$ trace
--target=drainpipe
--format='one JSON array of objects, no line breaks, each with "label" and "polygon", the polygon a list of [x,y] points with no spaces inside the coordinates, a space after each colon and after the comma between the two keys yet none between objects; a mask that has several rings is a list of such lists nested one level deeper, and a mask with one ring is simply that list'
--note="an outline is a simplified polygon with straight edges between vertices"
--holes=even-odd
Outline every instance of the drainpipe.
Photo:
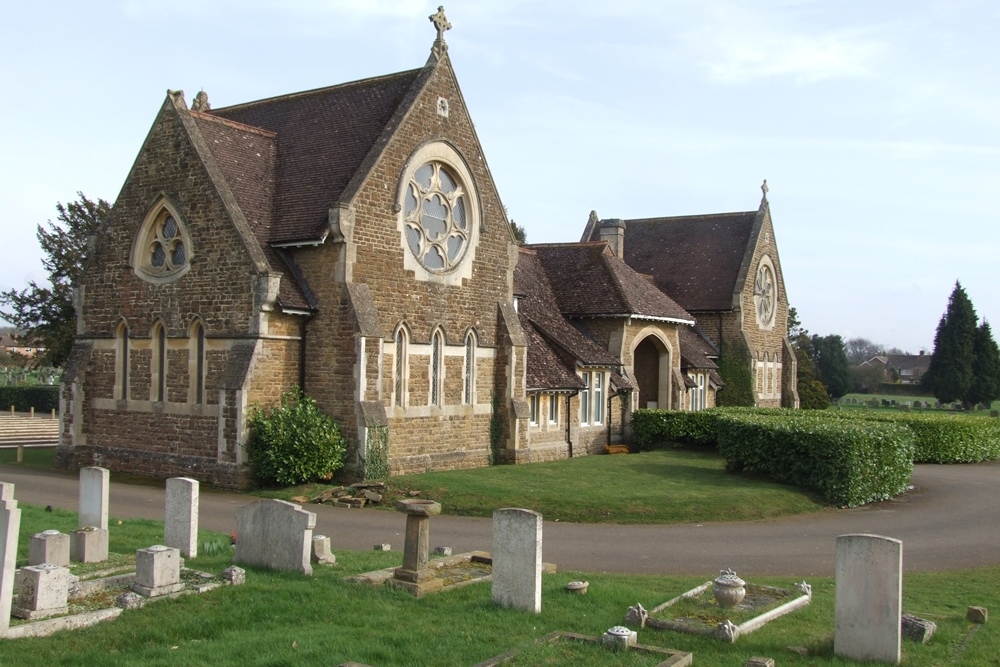
[{"label": "drainpipe", "polygon": [[611,417],[612,394],[608,392],[607,404],[606,409],[607,433],[607,440],[606,447],[610,447],[611,443],[612,433],[612,415]]},{"label": "drainpipe", "polygon": [[306,382],[307,334],[307,326],[316,315],[316,311],[305,317],[300,326],[300,356],[299,361],[300,365],[299,378],[299,386],[303,396],[306,392]]},{"label": "drainpipe", "polygon": [[565,412],[566,418],[566,439],[568,447],[569,458],[573,458],[573,443],[571,437],[571,425],[570,402],[573,394],[566,394],[566,408]]}]

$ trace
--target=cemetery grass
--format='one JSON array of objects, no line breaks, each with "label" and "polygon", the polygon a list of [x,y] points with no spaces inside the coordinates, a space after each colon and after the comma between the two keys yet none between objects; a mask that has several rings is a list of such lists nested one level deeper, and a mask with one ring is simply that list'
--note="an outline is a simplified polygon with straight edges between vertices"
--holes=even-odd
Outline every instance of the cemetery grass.
[{"label": "cemetery grass", "polygon": [[[513,649],[526,651],[516,664],[587,665],[655,665],[655,658],[614,663],[610,654],[569,648],[562,641],[551,652],[536,645],[549,632],[568,631],[595,637],[622,621],[627,607],[639,602],[649,609],[710,579],[714,571],[702,578],[563,572],[543,576],[542,612],[538,615],[500,609],[491,604],[489,583],[478,583],[418,599],[400,591],[345,582],[343,577],[401,563],[401,552],[337,552],[337,566],[316,568],[312,577],[247,568],[247,584],[150,604],[90,629],[57,633],[51,637],[0,641],[0,664],[22,667],[160,665],[309,667],[355,661],[380,667],[423,665],[469,666]],[[964,620],[967,604],[1000,609],[1000,566],[945,573],[905,574],[903,610],[937,622],[939,630],[929,645],[903,642],[903,663],[909,667],[947,665],[994,667],[1000,663],[1000,629],[996,622],[977,627]],[[833,657],[834,579],[810,579],[814,593],[812,604],[730,644],[704,637],[649,629],[639,629],[639,643],[694,653],[696,666],[739,667],[752,655],[769,656],[782,666],[845,667],[858,664]],[[110,550],[121,553],[162,541],[161,522],[111,520]],[[23,506],[20,542],[26,545],[28,536],[47,528],[73,529],[76,515]],[[189,559],[187,566],[217,574],[230,564],[230,551]],[[746,577],[750,582],[789,588],[802,577]],[[586,596],[565,592],[567,582],[584,578],[591,583]],[[200,541],[229,540],[225,535],[202,532]],[[789,652],[789,645],[808,648],[808,658]],[[706,569],[719,570],[719,563],[706,563]]]},{"label": "cemetery grass", "polygon": [[[752,475],[725,471],[725,459],[713,452],[681,450],[659,450],[627,455],[591,456],[519,466],[496,466],[474,469],[416,474],[387,478],[381,508],[393,510],[396,501],[412,493],[441,502],[445,514],[487,517],[497,508],[529,506],[549,520],[589,523],[648,524],[759,520],[823,510],[821,498],[795,486],[774,483]],[[316,484],[260,492],[263,496],[286,499],[297,496],[314,497],[329,486]]]},{"label": "cemetery grass", "polygon": [[[51,447],[27,447],[23,449],[23,462],[20,464],[25,467],[45,469],[50,470],[54,468],[54,460],[55,446]],[[5,447],[0,450],[0,464],[11,465],[17,465],[17,447]]]}]

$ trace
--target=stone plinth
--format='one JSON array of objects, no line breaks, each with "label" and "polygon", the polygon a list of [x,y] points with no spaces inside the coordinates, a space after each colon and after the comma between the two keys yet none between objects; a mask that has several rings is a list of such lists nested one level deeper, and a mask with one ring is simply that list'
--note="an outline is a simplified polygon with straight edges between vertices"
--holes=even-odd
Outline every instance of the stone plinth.
[{"label": "stone plinth", "polygon": [[12,614],[19,618],[33,620],[45,618],[50,616],[68,613],[69,569],[48,563],[35,566],[28,566],[19,570],[17,579],[18,595],[12,609]]},{"label": "stone plinth", "polygon": [[542,535],[542,515],[526,509],[506,508],[493,512],[492,593],[493,602],[501,606],[539,613],[541,609]]},{"label": "stone plinth", "polygon": [[10,483],[0,483],[0,567],[0,633],[0,638],[7,635],[10,621],[13,593],[21,512],[17,505],[17,501],[13,499],[14,485]]},{"label": "stone plinth", "polygon": [[108,547],[109,533],[107,529],[101,529],[93,526],[89,526],[74,531],[71,535],[70,550],[70,557],[72,561],[87,563],[92,562],[101,562],[108,559]]},{"label": "stone plinth", "polygon": [[332,554],[329,537],[322,535],[314,535],[312,539],[312,554],[311,559],[313,563],[327,565],[332,565],[336,564],[336,557]]},{"label": "stone plinth", "polygon": [[197,556],[199,497],[199,482],[195,479],[179,477],[166,480],[166,492],[164,536],[165,545],[178,548],[184,557],[193,558]]},{"label": "stone plinth", "polygon": [[181,590],[185,587],[180,581],[180,553],[179,549],[161,545],[156,545],[143,549],[137,549],[136,554],[136,572],[135,581],[132,586],[132,590],[146,597],[155,597],[165,595]]},{"label": "stone plinth", "polygon": [[437,578],[432,570],[428,569],[429,555],[429,517],[441,513],[441,505],[435,501],[422,499],[405,499],[397,502],[396,510],[407,515],[403,560],[403,565],[395,570],[390,585],[407,590],[417,596],[443,588],[443,581]]},{"label": "stone plinth", "polygon": [[29,541],[29,554],[28,561],[29,565],[39,565],[43,563],[50,563],[62,567],[68,567],[70,562],[70,536],[55,530],[46,530],[31,537]]},{"label": "stone plinth", "polygon": [[837,541],[835,624],[834,653],[838,656],[857,661],[874,661],[897,664],[901,661],[902,545],[901,541],[876,535],[855,534],[838,536]]}]

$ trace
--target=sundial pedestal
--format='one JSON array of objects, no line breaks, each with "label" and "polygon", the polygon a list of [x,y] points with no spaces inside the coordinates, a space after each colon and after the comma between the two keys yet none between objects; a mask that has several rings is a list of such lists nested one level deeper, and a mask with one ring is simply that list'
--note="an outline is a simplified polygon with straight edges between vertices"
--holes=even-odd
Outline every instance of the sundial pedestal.
[{"label": "sundial pedestal", "polygon": [[443,588],[444,583],[428,565],[429,555],[429,517],[441,513],[441,504],[435,501],[420,499],[404,499],[397,503],[396,510],[407,515],[403,562],[402,566],[394,570],[393,577],[387,583],[394,587],[406,590],[418,597]]}]

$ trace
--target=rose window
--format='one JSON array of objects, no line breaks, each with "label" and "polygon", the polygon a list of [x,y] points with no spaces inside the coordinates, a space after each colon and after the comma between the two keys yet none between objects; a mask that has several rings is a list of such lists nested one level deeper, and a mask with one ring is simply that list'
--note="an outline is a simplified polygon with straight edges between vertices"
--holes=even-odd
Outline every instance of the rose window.
[{"label": "rose window", "polygon": [[403,208],[406,241],[411,251],[424,268],[436,272],[445,272],[454,268],[461,262],[470,243],[471,230],[466,189],[458,178],[439,162],[429,162],[416,169],[406,186]]},{"label": "rose window", "polygon": [[136,273],[145,280],[156,283],[170,282],[185,274],[190,267],[191,255],[190,240],[183,225],[173,211],[164,206],[156,206],[143,224],[133,247],[132,258]]},{"label": "rose window", "polygon": [[757,321],[762,326],[772,325],[775,317],[776,287],[773,272],[769,264],[762,263],[758,268],[754,288],[754,297]]}]

